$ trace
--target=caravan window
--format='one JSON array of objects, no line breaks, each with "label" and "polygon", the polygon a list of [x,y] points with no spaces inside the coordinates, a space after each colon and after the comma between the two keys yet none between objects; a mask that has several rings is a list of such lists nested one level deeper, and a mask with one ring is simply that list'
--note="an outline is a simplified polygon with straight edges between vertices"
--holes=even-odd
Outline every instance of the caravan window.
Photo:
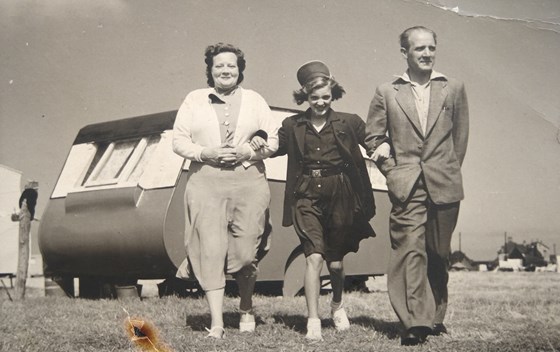
[{"label": "caravan window", "polygon": [[174,186],[181,170],[184,159],[172,152],[172,130],[167,130],[160,133],[110,141],[103,141],[87,142],[73,145],[71,149],[51,197],[55,198],[64,197],[70,192],[92,191],[102,189],[139,186],[143,189],[152,189]]},{"label": "caravan window", "polygon": [[159,141],[160,135],[124,140],[119,141],[96,143],[97,150],[93,159],[83,180],[82,186],[87,187],[92,187],[132,182],[137,182],[142,173],[146,163]]}]

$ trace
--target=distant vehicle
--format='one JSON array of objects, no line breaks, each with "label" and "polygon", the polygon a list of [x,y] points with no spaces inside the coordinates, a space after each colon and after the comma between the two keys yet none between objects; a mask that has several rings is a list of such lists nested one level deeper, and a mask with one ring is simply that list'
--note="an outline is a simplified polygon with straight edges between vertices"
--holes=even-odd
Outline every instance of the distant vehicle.
[{"label": "distant vehicle", "polygon": [[[184,238],[185,220],[184,195],[189,163],[172,152],[172,129],[177,111],[159,113],[83,126],[75,139],[42,217],[39,230],[39,247],[43,257],[45,277],[52,277],[69,295],[74,296],[74,279],[78,277],[80,297],[101,297],[107,286],[133,284],[140,279],[166,279],[173,282],[177,268],[185,258]],[[286,156],[265,160],[272,198],[270,212],[273,229],[271,250],[260,264],[259,284],[267,283],[281,287],[284,295],[289,296],[297,294],[303,286],[304,256],[298,239],[293,229],[281,227],[282,209],[286,171]],[[372,223],[378,236],[364,240],[357,254],[351,253],[345,259],[345,267],[349,282],[361,284],[370,276],[385,273],[389,252],[388,217],[390,206],[385,190],[384,179],[371,161],[366,160],[376,195],[377,214]],[[298,111],[272,107],[273,114],[280,121]]]}]

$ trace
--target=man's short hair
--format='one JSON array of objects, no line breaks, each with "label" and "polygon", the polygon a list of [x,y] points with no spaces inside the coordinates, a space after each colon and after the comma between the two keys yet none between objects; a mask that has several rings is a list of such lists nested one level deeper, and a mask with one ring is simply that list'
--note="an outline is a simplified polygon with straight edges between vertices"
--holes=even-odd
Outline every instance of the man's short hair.
[{"label": "man's short hair", "polygon": [[400,40],[400,46],[405,49],[408,50],[410,46],[409,37],[411,33],[417,30],[422,31],[424,31],[432,34],[435,43],[437,44],[437,37],[436,33],[432,30],[426,27],[422,26],[415,26],[407,29],[401,33],[399,38]]}]

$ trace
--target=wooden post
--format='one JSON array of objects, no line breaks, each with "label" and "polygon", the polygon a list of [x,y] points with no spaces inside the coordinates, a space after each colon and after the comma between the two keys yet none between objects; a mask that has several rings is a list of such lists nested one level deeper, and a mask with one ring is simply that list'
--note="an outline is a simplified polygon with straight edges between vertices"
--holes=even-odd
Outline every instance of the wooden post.
[{"label": "wooden post", "polygon": [[26,200],[23,200],[21,208],[19,224],[19,239],[18,264],[16,276],[15,293],[15,299],[20,300],[24,299],[28,269],[30,249],[29,246],[30,226],[31,222],[31,215],[28,209]]},{"label": "wooden post", "polygon": [[504,232],[504,259],[506,260],[508,259],[507,246],[507,232]]}]

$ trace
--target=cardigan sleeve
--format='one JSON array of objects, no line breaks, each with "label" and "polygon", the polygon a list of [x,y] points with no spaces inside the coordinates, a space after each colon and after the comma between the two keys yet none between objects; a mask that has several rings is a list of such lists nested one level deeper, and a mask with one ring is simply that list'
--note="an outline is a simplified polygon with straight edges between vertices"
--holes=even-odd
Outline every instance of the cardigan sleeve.
[{"label": "cardigan sleeve", "polygon": [[194,143],[192,139],[191,128],[193,114],[193,110],[195,107],[195,103],[191,92],[185,99],[179,108],[173,128],[173,140],[172,144],[174,152],[184,158],[189,160],[202,161],[201,156],[202,150],[204,147],[198,144]]},{"label": "cardigan sleeve", "polygon": [[270,108],[264,99],[259,95],[255,93],[256,114],[255,118],[259,121],[259,130],[264,131],[267,135],[267,142],[268,146],[259,150],[255,151],[250,148],[251,154],[250,161],[262,160],[272,155],[278,148],[278,135],[279,123],[275,120]]}]

